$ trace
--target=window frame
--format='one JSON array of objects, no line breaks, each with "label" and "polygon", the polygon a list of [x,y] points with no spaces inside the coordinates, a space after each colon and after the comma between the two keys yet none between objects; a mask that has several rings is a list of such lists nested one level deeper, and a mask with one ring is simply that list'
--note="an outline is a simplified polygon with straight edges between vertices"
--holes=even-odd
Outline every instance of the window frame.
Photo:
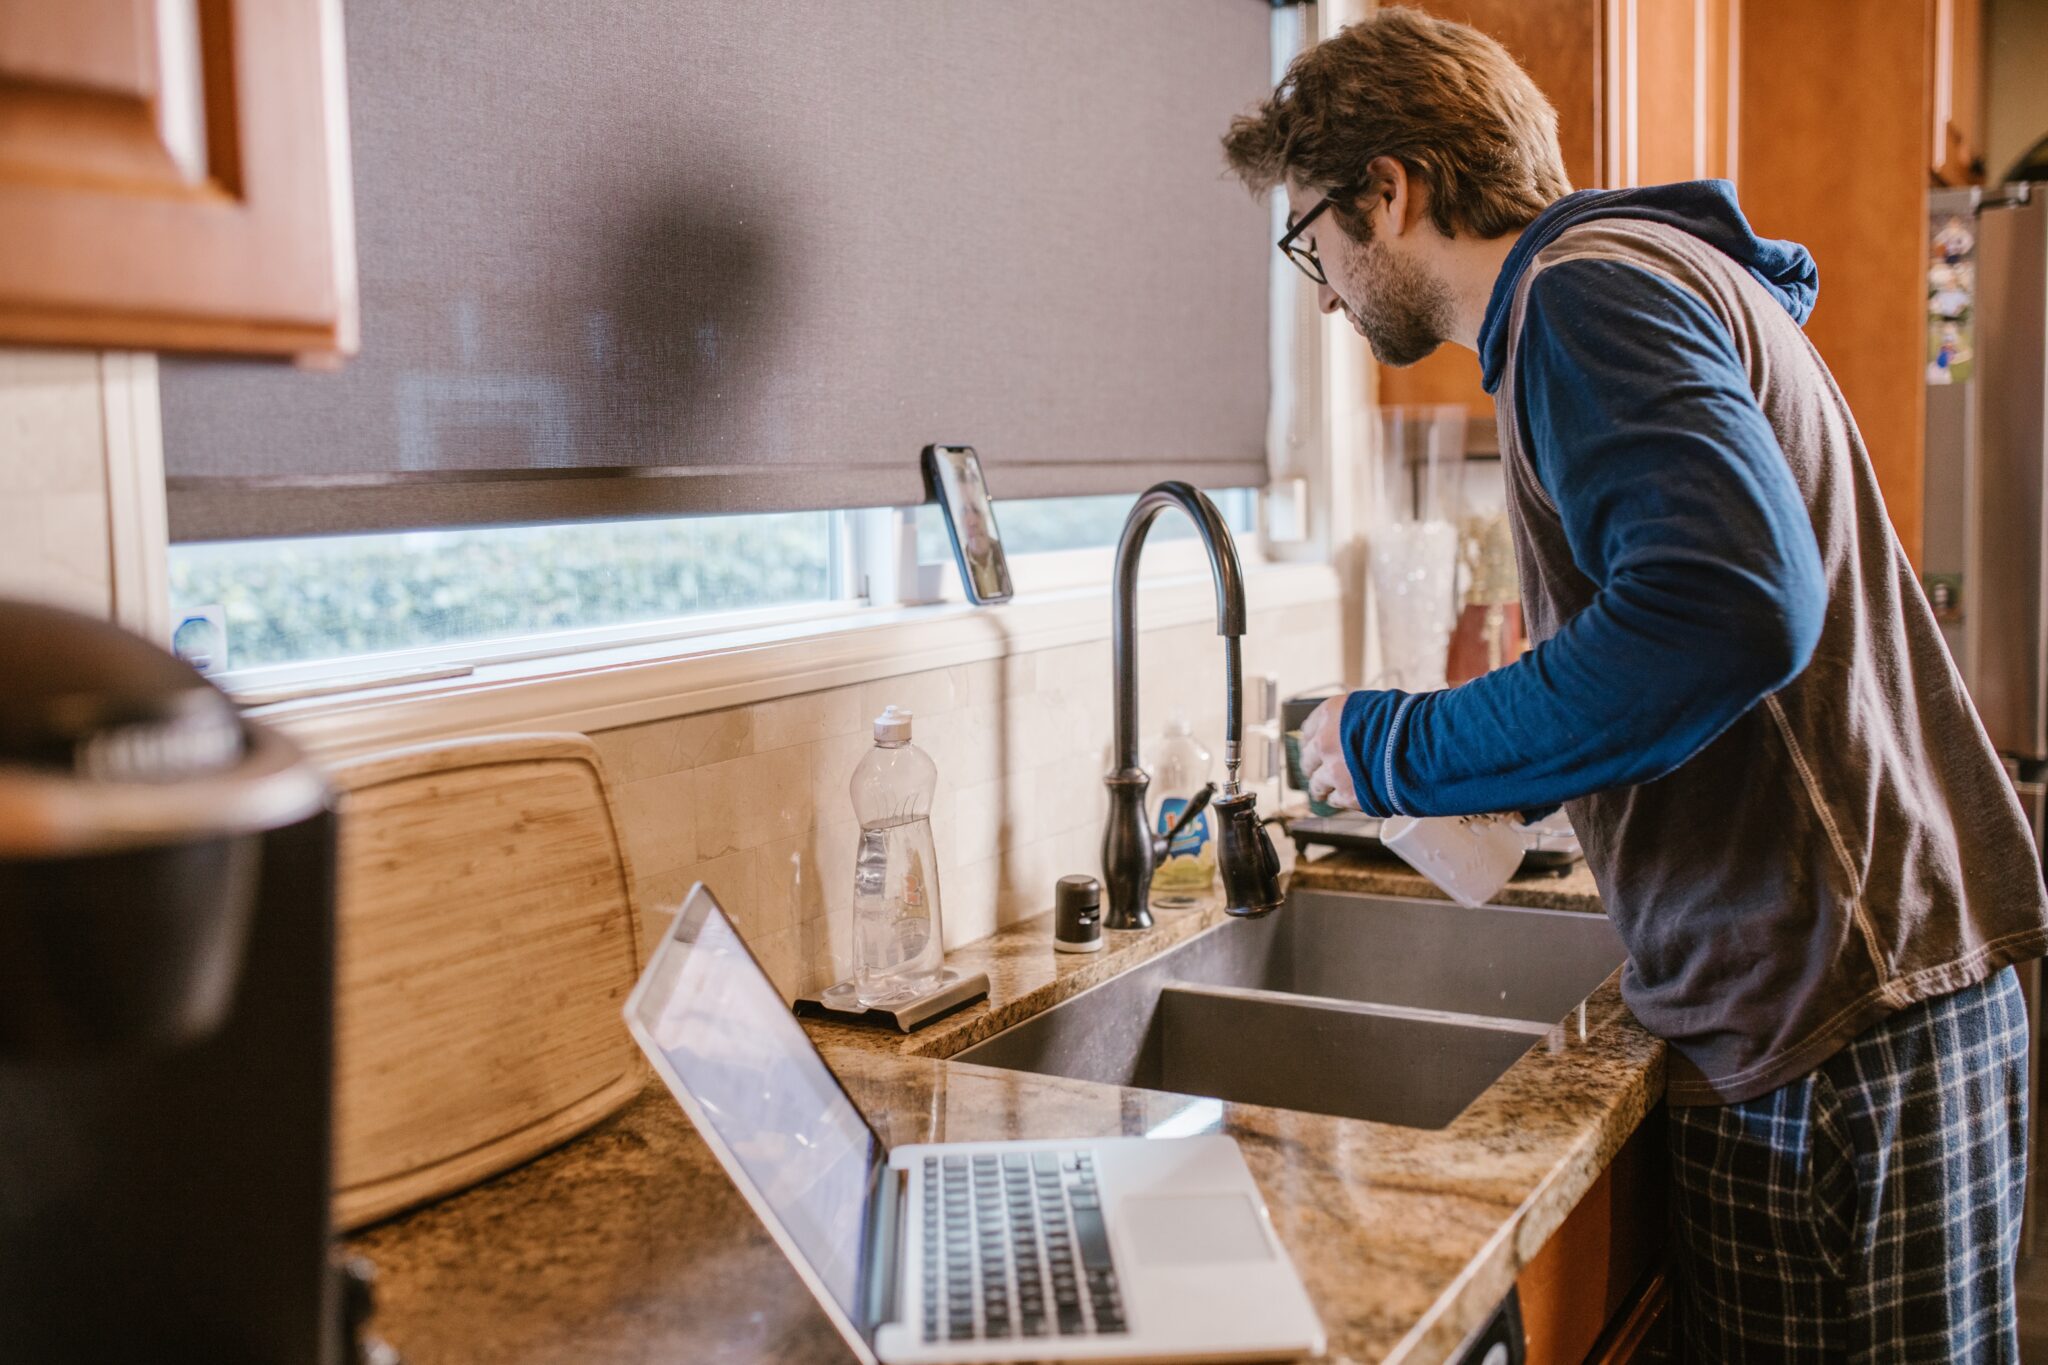
[{"label": "window frame", "polygon": [[[478,667],[471,675],[427,679],[280,700],[251,708],[253,717],[280,729],[317,761],[324,762],[410,744],[537,729],[595,732],[1074,645],[1107,649],[1111,630],[1110,587],[1106,580],[1085,590],[1028,594],[994,608],[944,602],[905,607],[864,607],[838,617],[696,637],[687,650],[661,642]],[[1346,596],[1339,573],[1329,564],[1265,561],[1246,568],[1247,604],[1254,616],[1304,605],[1339,607]],[[1198,574],[1170,576],[1148,583],[1139,623],[1145,631],[1215,621],[1216,598],[1207,568]]]},{"label": "window frame", "polygon": [[[756,628],[836,619],[863,609],[857,540],[860,533],[857,519],[842,510],[829,510],[828,598],[779,605],[701,612],[595,626],[532,632],[222,670],[207,676],[232,697],[261,695],[266,701],[390,686],[431,672],[443,676],[490,666],[667,642],[681,643]],[[170,604],[168,570],[162,596],[166,638],[178,612]],[[171,547],[166,538],[164,553],[166,564]]]},{"label": "window frame", "polygon": [[[1008,555],[1014,588],[1019,595],[1045,594],[1109,585],[1114,570],[1115,544]],[[1198,538],[1167,540],[1148,539],[1140,567],[1140,581],[1162,580],[1209,572],[1206,552]],[[1262,532],[1266,489],[1252,488],[1253,510],[1250,529],[1231,531],[1242,567],[1248,572],[1268,558]],[[964,590],[950,556],[936,560],[919,560],[920,569],[942,569],[937,597],[912,600],[966,601]],[[996,512],[1000,528],[1000,504]]]},{"label": "window frame", "polygon": [[[778,606],[710,612],[593,627],[538,632],[224,670],[208,676],[229,695],[252,705],[378,690],[472,674],[480,670],[559,657],[572,672],[577,657],[670,643],[686,655],[690,646],[758,630],[808,624],[824,629],[870,613],[966,602],[952,558],[927,561],[916,556],[913,507],[833,511],[833,598]],[[1018,595],[1032,597],[1109,585],[1116,547],[1107,545],[1015,555],[1009,560]],[[1161,582],[1208,572],[1206,552],[1198,539],[1149,542],[1141,568],[1141,582]],[[1259,528],[1265,491],[1253,488],[1253,527],[1233,534],[1242,565],[1249,571],[1266,559]],[[875,572],[873,566],[892,562],[896,572]]]}]

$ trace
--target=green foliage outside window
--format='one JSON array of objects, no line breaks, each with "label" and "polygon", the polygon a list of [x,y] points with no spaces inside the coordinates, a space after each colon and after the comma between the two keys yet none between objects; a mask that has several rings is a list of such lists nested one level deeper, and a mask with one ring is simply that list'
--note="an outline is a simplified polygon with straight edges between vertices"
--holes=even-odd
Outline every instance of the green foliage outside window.
[{"label": "green foliage outside window", "polygon": [[[830,601],[835,595],[836,513],[791,513],[179,545],[169,555],[174,621],[213,604],[223,609],[227,634],[226,668],[235,670],[660,620],[697,614]],[[1132,501],[1128,494],[1096,497],[998,501],[996,517],[1010,556],[1114,544]],[[920,557],[930,562],[952,559],[940,512],[928,504],[916,516]],[[1249,529],[1255,508],[1251,489],[1212,493],[1234,528]],[[1155,523],[1154,541],[1192,536],[1185,519],[1174,513]]]},{"label": "green foliage outside window", "polygon": [[827,600],[832,591],[833,519],[829,512],[174,546],[170,564],[174,614],[216,603],[225,610],[231,668],[237,669],[724,611]]}]

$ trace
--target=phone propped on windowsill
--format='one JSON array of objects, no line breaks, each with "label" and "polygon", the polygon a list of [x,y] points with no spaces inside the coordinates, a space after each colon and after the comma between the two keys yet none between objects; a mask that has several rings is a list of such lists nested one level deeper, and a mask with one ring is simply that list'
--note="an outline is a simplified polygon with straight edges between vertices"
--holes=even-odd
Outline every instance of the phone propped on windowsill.
[{"label": "phone propped on windowsill", "polygon": [[976,451],[971,447],[933,444],[925,447],[921,455],[928,488],[942,508],[967,599],[976,606],[1008,602],[1015,593],[992,504]]}]

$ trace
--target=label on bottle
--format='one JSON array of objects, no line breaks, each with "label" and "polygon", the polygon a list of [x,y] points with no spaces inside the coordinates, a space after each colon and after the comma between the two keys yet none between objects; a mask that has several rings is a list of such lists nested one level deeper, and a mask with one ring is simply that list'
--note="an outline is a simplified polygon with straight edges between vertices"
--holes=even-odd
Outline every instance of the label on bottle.
[{"label": "label on bottle", "polygon": [[862,831],[857,849],[855,873],[855,899],[879,900],[887,893],[888,849],[885,831],[880,828]]},{"label": "label on bottle", "polygon": [[[1172,839],[1168,846],[1168,857],[1198,857],[1210,841],[1209,811],[1204,808],[1180,834]],[[1157,816],[1156,833],[1165,834],[1186,808],[1188,800],[1179,796],[1162,799]]]}]

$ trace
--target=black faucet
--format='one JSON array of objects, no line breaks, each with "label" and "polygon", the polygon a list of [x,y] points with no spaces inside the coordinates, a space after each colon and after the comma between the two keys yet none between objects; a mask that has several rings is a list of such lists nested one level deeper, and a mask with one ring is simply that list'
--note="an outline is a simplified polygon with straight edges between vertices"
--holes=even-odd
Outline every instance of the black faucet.
[{"label": "black faucet", "polygon": [[1184,481],[1167,481],[1151,487],[1137,500],[1122,532],[1116,556],[1113,607],[1113,660],[1115,699],[1115,767],[1106,779],[1111,803],[1102,852],[1108,906],[1102,923],[1109,929],[1146,928],[1153,923],[1148,903],[1153,868],[1166,856],[1170,838],[1200,811],[1203,796],[1191,801],[1172,831],[1163,835],[1152,832],[1144,809],[1149,777],[1139,765],[1135,604],[1139,563],[1148,528],[1162,510],[1177,506],[1192,520],[1206,548],[1216,585],[1218,633],[1224,637],[1226,681],[1225,783],[1210,803],[1217,818],[1217,859],[1229,914],[1245,917],[1266,915],[1280,906],[1278,855],[1255,810],[1256,795],[1240,786],[1242,723],[1242,669],[1240,646],[1246,615],[1242,573],[1232,536],[1216,507],[1202,492]]}]

